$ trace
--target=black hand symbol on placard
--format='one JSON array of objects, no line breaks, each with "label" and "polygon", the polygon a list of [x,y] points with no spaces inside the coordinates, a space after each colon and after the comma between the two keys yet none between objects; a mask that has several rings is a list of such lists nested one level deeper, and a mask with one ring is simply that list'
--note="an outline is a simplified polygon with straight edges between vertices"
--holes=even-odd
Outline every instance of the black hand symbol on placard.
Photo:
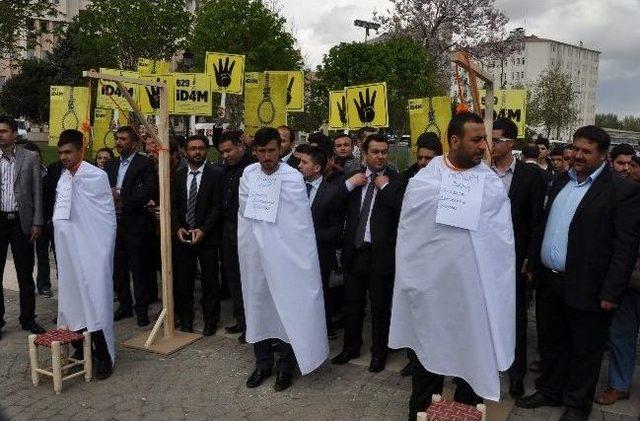
[{"label": "black hand symbol on placard", "polygon": [[346,97],[344,95],[341,100],[341,102],[337,102],[337,106],[339,115],[339,118],[342,124],[345,125],[347,124],[346,101]]},{"label": "black hand symbol on placard", "polygon": [[375,90],[371,96],[370,95],[369,88],[366,88],[364,99],[362,93],[363,92],[359,92],[359,102],[354,98],[354,103],[356,107],[359,118],[363,123],[369,123],[373,121],[375,117],[375,111],[374,106],[377,93]]},{"label": "black hand symbol on placard", "polygon": [[291,77],[291,79],[289,81],[286,93],[286,105],[288,106],[290,103],[292,99],[292,93],[291,95],[293,85],[294,83],[294,77]]},{"label": "black hand symbol on placard", "polygon": [[227,88],[231,84],[232,80],[231,78],[233,70],[235,66],[235,59],[229,65],[229,56],[225,60],[224,65],[222,59],[218,59],[218,63],[217,67],[214,62],[214,71],[217,85],[220,87]]},{"label": "black hand symbol on placard", "polygon": [[[145,90],[147,94],[150,105],[153,109],[159,109],[160,107],[160,88],[155,86],[145,86]],[[156,78],[157,82],[160,82],[160,78]]]}]

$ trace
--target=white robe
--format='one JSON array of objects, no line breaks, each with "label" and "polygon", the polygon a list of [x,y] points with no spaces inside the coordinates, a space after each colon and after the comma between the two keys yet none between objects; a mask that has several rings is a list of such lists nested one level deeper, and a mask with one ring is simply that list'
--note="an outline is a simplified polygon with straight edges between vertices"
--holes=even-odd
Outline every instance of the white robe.
[{"label": "white robe", "polygon": [[[107,175],[103,170],[83,161],[73,177],[68,170],[64,170],[57,185],[53,223],[58,272],[58,326],[66,326],[72,330],[86,329],[91,333],[102,329],[112,361],[115,362],[115,348],[113,310],[113,271],[116,228],[115,208]],[[64,190],[71,188],[71,207],[68,219],[60,219],[60,214],[56,215],[63,205],[58,199]]]},{"label": "white robe", "polygon": [[485,176],[478,230],[473,231],[435,223],[442,173],[453,170],[446,167],[442,157],[438,157],[411,179],[404,198],[398,230],[396,254],[396,273],[391,320],[389,346],[393,348],[412,348],[425,369],[438,374],[460,377],[467,381],[478,395],[497,402],[500,397],[499,371],[507,371],[514,359],[515,337],[515,252],[509,200],[502,183],[492,170],[483,163],[468,170]]},{"label": "white robe", "polygon": [[245,310],[247,342],[254,343],[271,338],[277,338],[292,345],[302,375],[312,372],[325,361],[329,353],[320,270],[312,217],[304,181],[301,174],[287,164],[280,163],[277,171],[270,176],[281,179],[281,191],[275,224],[243,217],[251,185],[258,176],[264,176],[260,164],[256,163],[246,167],[240,180],[238,224],[238,247],[241,279]]}]

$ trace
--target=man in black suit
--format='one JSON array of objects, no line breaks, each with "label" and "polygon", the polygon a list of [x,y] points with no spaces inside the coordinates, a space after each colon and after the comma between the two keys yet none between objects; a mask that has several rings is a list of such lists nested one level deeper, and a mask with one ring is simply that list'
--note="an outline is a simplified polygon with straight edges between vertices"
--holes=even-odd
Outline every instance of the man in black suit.
[{"label": "man in black suit", "polygon": [[331,318],[334,314],[334,309],[330,306],[331,301],[328,296],[331,269],[334,263],[337,243],[342,229],[344,214],[342,210],[345,195],[337,184],[326,182],[322,177],[327,164],[327,157],[325,152],[319,148],[307,145],[299,145],[297,152],[299,153],[300,163],[298,167],[304,178],[312,212],[323,288],[328,337],[333,340],[338,335],[332,327]]},{"label": "man in black suit", "polygon": [[293,168],[297,168],[299,163],[299,159],[294,155],[294,151],[295,133],[289,126],[284,125],[277,128],[281,141],[281,148],[280,152],[281,156],[281,161],[286,163]]},{"label": "man in black suit", "polygon": [[[131,126],[122,126],[115,132],[116,148],[121,157],[106,162],[105,167],[113,193],[118,225],[115,250],[114,278],[119,307],[113,316],[116,321],[133,316],[133,309],[137,316],[137,324],[142,327],[149,324],[148,309],[152,297],[148,296],[151,282],[155,282],[155,273],[152,267],[151,254],[146,249],[152,242],[154,223],[153,215],[149,212],[146,206],[156,195],[158,187],[154,161],[136,151],[139,143],[139,136]],[[131,272],[135,301],[133,306],[129,278],[129,272]]]},{"label": "man in black suit", "polygon": [[403,176],[405,184],[408,184],[409,180],[418,173],[418,171],[427,166],[428,164],[434,157],[442,155],[442,145],[439,138],[435,133],[429,132],[424,132],[418,138],[416,144],[416,162],[403,172]]},{"label": "man in black suit", "polygon": [[626,290],[638,251],[640,228],[640,186],[613,173],[605,161],[611,138],[604,130],[594,126],[586,126],[577,130],[573,136],[575,152],[572,169],[555,181],[548,198],[540,255],[542,274],[537,292],[539,343],[543,371],[535,394],[518,399],[517,405],[524,408],[566,405],[566,410],[560,421],[587,420],[592,407],[603,353],[606,346],[613,314]]},{"label": "man in black suit", "polygon": [[197,262],[201,269],[202,302],[204,324],[203,335],[208,336],[215,334],[220,315],[220,288],[218,276],[218,255],[217,250],[220,243],[220,190],[222,179],[221,173],[206,161],[209,143],[205,135],[193,135],[188,137],[185,150],[187,163],[187,167],[176,172],[172,193],[172,224],[176,239],[173,251],[176,280],[174,287],[176,299],[175,303],[176,313],[182,331],[193,332],[194,305],[194,291]]},{"label": "man in black suit", "polygon": [[369,368],[370,372],[379,372],[384,369],[388,353],[388,342],[390,315],[395,269],[395,248],[397,229],[402,201],[402,190],[403,184],[401,176],[387,165],[388,141],[386,137],[378,133],[369,135],[364,142],[362,151],[366,168],[351,175],[340,188],[348,190],[345,230],[342,255],[343,265],[347,274],[345,281],[345,334],[343,351],[332,359],[332,363],[340,365],[359,357],[362,344],[362,334],[365,300],[368,289],[371,306],[372,330],[372,358]]},{"label": "man in black suit", "polygon": [[544,178],[541,171],[535,166],[526,164],[514,158],[512,152],[513,145],[518,133],[517,127],[512,120],[505,118],[498,118],[493,125],[492,168],[503,183],[511,203],[511,211],[516,253],[516,341],[515,360],[509,371],[510,377],[510,395],[515,398],[524,395],[524,386],[523,382],[527,369],[527,287],[532,277],[532,267],[536,260],[539,233],[543,217],[543,204],[545,192]]}]

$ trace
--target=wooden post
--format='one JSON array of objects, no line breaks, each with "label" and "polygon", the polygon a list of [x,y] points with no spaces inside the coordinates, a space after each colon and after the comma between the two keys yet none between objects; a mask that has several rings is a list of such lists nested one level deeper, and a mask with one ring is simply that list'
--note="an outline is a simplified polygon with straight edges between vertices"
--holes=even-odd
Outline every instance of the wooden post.
[{"label": "wooden post", "polygon": [[93,369],[92,360],[91,333],[88,330],[82,333],[84,337],[83,342],[83,357],[84,365],[83,363],[85,381],[90,382],[92,378],[92,367]]},{"label": "wooden post", "polygon": [[61,361],[61,343],[58,341],[53,341],[51,344],[52,368],[52,374],[55,394],[60,394],[62,389],[62,384]]},{"label": "wooden post", "polygon": [[38,336],[34,334],[30,334],[28,337],[28,343],[30,362],[31,374],[32,382],[34,386],[38,386],[39,382],[39,374],[37,370],[38,368],[38,351],[37,347],[34,342],[37,337]]},{"label": "wooden post", "polygon": [[[124,346],[166,355],[174,352],[203,337],[199,334],[175,331],[174,320],[171,233],[170,176],[169,125],[168,94],[166,83],[116,76],[84,71],[82,76],[116,82],[125,98],[136,115],[142,122],[147,132],[153,139],[159,147],[158,159],[159,181],[160,232],[161,242],[161,265],[163,308],[161,317],[155,322],[150,335],[144,333],[124,342]],[[138,105],[132,98],[125,88],[124,83],[146,86],[152,86],[160,88],[160,111],[158,129],[157,133],[143,116]],[[161,325],[163,334],[162,338],[157,338]]]}]

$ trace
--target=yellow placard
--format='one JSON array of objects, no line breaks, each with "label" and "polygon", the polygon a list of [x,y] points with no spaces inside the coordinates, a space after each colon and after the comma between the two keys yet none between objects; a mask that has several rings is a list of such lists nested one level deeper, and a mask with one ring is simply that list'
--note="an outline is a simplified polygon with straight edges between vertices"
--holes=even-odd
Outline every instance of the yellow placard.
[{"label": "yellow placard", "polygon": [[438,97],[409,99],[410,136],[412,149],[416,146],[417,139],[423,132],[432,132],[439,136],[444,151],[448,150],[447,134],[447,127],[452,117],[451,106],[451,100],[449,96],[440,96]]},{"label": "yellow placard", "polygon": [[287,75],[287,88],[286,92],[287,110],[289,112],[304,112],[304,71],[268,71],[267,73],[274,75],[283,74]]},{"label": "yellow placard", "polygon": [[363,127],[372,127],[377,128],[388,127],[388,111],[386,82],[377,83],[346,87],[346,97],[348,124],[351,129],[357,129]]},{"label": "yellow placard", "polygon": [[[140,85],[139,104],[142,114],[158,114],[160,106],[160,88],[149,86],[144,86]],[[174,113],[174,100],[175,96],[174,91],[175,85],[173,79],[174,77],[172,73],[167,75],[149,75],[141,76],[139,79],[165,83],[167,87],[168,109],[169,113]]]},{"label": "yellow placard", "polygon": [[[102,108],[117,109],[118,106],[124,110],[131,111],[131,108],[116,83],[116,82],[100,80],[97,85],[97,93],[96,106]],[[129,71],[114,69],[101,68],[100,72],[105,74],[138,79],[138,73],[133,71]],[[133,84],[123,84],[131,96],[134,102],[138,102],[139,85]]]},{"label": "yellow placard", "polygon": [[[514,121],[518,128],[518,138],[524,138],[525,134],[526,120],[526,113],[527,91],[522,89],[513,89],[509,90],[497,89],[494,93],[494,119],[504,117],[508,118]],[[486,98],[486,90],[480,90],[479,92],[481,99],[482,113],[484,117],[484,109]]]},{"label": "yellow placard", "polygon": [[184,115],[212,116],[212,110],[211,75],[202,73],[173,73],[174,91],[174,114]]},{"label": "yellow placard", "polygon": [[145,58],[139,58],[138,62],[137,69],[138,74],[143,75],[163,75],[171,73],[171,63],[167,61],[149,59]]},{"label": "yellow placard", "polygon": [[283,74],[273,75],[267,73],[251,72],[245,73],[245,87],[244,116],[245,132],[252,136],[260,127],[276,127],[286,124],[286,89],[288,82],[287,75]]},{"label": "yellow placard", "polygon": [[347,108],[345,90],[341,90],[337,91],[329,91],[329,130],[341,130],[348,129]]},{"label": "yellow placard", "polygon": [[114,116],[114,110],[108,109],[96,108],[94,111],[92,148],[95,153],[100,149],[106,147],[113,149],[115,148],[115,139],[113,130],[115,129]]},{"label": "yellow placard", "polygon": [[82,131],[82,122],[87,121],[88,123],[89,107],[88,100],[89,92],[87,87],[55,86],[50,86],[50,105],[49,128],[49,145],[53,146],[57,145],[60,134],[63,130],[72,129]]},{"label": "yellow placard", "polygon": [[213,92],[242,95],[243,91],[243,87],[245,62],[245,55],[240,55],[211,52],[207,52],[205,59],[205,72],[212,77],[211,89]]}]

